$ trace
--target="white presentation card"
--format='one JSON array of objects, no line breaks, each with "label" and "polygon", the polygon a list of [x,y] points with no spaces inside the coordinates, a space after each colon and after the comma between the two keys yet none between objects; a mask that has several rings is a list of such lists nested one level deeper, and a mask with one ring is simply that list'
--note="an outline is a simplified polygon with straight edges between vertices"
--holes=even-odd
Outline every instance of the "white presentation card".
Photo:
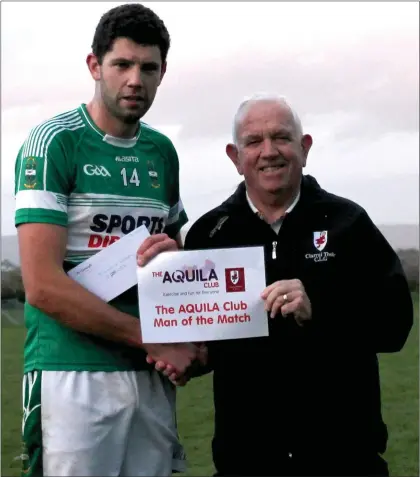
[{"label": "white presentation card", "polygon": [[268,336],[268,318],[264,308],[264,302],[260,296],[266,285],[264,255],[263,247],[245,247],[243,248],[166,252],[160,254],[144,267],[137,267],[140,318],[143,343],[195,342]]}]

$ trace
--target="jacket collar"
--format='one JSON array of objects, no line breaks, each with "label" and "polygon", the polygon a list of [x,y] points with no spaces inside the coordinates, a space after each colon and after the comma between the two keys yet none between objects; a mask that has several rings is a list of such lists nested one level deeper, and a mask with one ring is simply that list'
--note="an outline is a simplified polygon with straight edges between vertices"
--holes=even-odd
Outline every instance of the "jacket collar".
[{"label": "jacket collar", "polygon": [[[302,178],[299,201],[293,209],[287,216],[287,220],[285,220],[286,227],[290,230],[290,226],[296,232],[300,230],[316,230],[320,227],[323,230],[328,228],[328,221],[324,206],[328,200],[328,195],[326,191],[322,189],[314,177],[305,174]],[[251,209],[247,203],[245,182],[241,182],[234,193],[229,197],[217,208],[218,214],[218,219],[217,223],[208,236],[213,237],[223,226],[226,221],[243,224],[244,220],[248,220],[251,225],[255,219],[255,228],[261,221]]]},{"label": "jacket collar", "polygon": [[[299,210],[305,209],[308,207],[312,206],[322,198],[325,192],[320,186],[315,178],[310,175],[304,175],[302,178],[299,201],[290,213]],[[246,190],[245,181],[242,181],[238,186],[235,192],[225,201],[221,205],[223,209],[229,210],[232,208],[244,208],[248,203],[246,195]]]}]

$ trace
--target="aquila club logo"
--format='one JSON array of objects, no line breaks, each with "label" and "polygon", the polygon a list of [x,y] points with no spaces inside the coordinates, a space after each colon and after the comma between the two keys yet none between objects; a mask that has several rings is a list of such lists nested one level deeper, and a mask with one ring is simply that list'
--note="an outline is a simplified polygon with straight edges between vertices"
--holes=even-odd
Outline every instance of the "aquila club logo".
[{"label": "aquila club logo", "polygon": [[181,268],[176,270],[165,270],[156,272],[152,272],[152,276],[161,278],[163,284],[168,283],[189,283],[194,282],[203,283],[204,288],[219,288],[219,280],[214,262],[206,259],[202,267],[185,265]]},{"label": "aquila club logo", "polygon": [[245,292],[245,275],[244,268],[227,268],[225,270],[226,292]]}]

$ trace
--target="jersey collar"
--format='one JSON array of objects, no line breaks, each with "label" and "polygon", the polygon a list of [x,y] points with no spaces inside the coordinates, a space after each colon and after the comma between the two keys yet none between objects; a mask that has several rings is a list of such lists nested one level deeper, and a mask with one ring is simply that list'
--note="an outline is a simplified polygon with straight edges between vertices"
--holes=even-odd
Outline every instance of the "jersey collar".
[{"label": "jersey collar", "polygon": [[84,118],[88,126],[97,134],[101,137],[103,141],[109,144],[117,147],[130,148],[135,146],[140,136],[141,132],[141,123],[139,120],[139,128],[137,134],[132,138],[121,138],[113,136],[107,134],[99,128],[97,126],[92,119],[89,114],[85,103],[81,104],[81,111]]}]

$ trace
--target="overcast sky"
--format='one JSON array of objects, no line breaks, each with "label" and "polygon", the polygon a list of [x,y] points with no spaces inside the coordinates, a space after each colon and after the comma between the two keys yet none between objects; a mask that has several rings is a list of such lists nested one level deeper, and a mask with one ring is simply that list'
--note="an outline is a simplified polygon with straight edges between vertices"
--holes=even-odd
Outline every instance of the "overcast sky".
[{"label": "overcast sky", "polygon": [[[153,107],[144,119],[170,136],[179,152],[183,201],[192,222],[200,215],[226,198],[241,179],[225,154],[225,145],[231,138],[231,122],[236,108],[243,97],[258,91],[276,92],[289,98],[302,119],[304,130],[313,136],[314,144],[309,157],[306,172],[314,175],[323,187],[359,202],[377,223],[418,223],[419,205],[419,6],[417,2],[293,3],[222,2],[166,3],[145,3],[160,15],[169,29],[172,39],[168,70]],[[17,152],[29,129],[44,119],[90,100],[93,92],[93,84],[85,63],[97,22],[105,11],[121,3],[107,2],[8,3],[1,4],[2,102],[1,168],[2,175],[2,234],[14,233],[13,198],[14,163]]]}]

